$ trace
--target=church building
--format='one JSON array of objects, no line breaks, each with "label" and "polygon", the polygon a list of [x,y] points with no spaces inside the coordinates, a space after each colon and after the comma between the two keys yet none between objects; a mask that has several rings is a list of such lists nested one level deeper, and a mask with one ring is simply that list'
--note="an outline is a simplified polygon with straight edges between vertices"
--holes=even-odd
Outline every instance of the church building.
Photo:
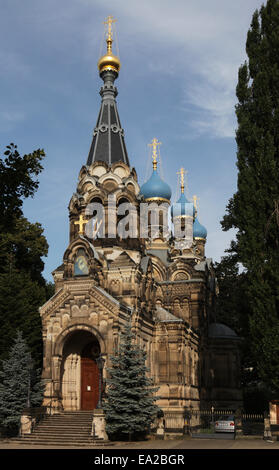
[{"label": "church building", "polygon": [[[166,414],[171,413],[176,417],[172,424],[175,429],[183,429],[186,411],[190,409],[226,408],[235,409],[241,404],[239,338],[229,327],[214,322],[214,305],[217,289],[212,261],[205,253],[207,231],[198,219],[196,198],[193,203],[187,200],[184,190],[184,169],[180,170],[180,198],[171,204],[171,187],[161,177],[158,166],[159,143],[155,137],[151,143],[153,170],[150,178],[140,187],[136,170],[130,162],[118,112],[116,98],[118,93],[115,84],[120,68],[119,58],[112,53],[112,17],[107,17],[107,52],[98,62],[99,73],[102,81],[100,109],[87,160],[81,163],[77,187],[69,203],[69,243],[65,251],[62,264],[53,271],[55,294],[39,309],[42,321],[44,347],[43,378],[46,384],[44,404],[49,405],[58,413],[64,410],[95,410],[100,397],[100,357],[103,361],[103,379],[105,383],[111,355],[117,347],[123,326],[130,321],[138,342],[147,353],[147,368],[158,389],[158,404]],[[170,228],[168,214],[170,214],[172,223]]]}]

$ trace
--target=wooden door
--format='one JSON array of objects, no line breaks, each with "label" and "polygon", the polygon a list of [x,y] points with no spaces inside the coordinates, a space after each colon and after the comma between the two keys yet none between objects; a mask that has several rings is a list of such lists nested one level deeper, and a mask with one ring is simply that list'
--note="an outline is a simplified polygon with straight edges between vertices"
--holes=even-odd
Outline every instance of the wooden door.
[{"label": "wooden door", "polygon": [[81,410],[94,410],[97,405],[99,397],[99,371],[96,363],[93,359],[86,357],[82,357],[81,360]]}]

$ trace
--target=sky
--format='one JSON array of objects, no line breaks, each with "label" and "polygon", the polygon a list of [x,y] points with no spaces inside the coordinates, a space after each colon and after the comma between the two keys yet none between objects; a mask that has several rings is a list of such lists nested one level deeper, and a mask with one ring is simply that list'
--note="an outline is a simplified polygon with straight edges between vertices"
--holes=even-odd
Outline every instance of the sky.
[{"label": "sky", "polygon": [[148,145],[155,136],[161,143],[162,176],[172,188],[172,203],[178,198],[177,171],[183,166],[187,171],[187,197],[198,196],[198,219],[208,230],[206,256],[219,262],[234,235],[233,231],[223,232],[220,223],[229,200],[237,189],[237,178],[235,131],[237,127],[235,112],[236,99],[235,92],[239,67],[246,59],[245,44],[253,13],[265,2],[252,0],[126,0],[0,0],[0,150],[2,156],[8,143],[14,142],[22,155],[41,148],[45,151],[44,171],[39,176],[40,185],[35,197],[24,201],[24,215],[32,222],[40,222],[49,245],[49,252],[45,262],[44,277],[52,281],[51,272],[61,264],[69,239],[68,204],[76,189],[79,170],[86,162],[100,106],[99,90],[102,84],[97,67],[104,36],[104,20],[109,15],[115,16],[121,68],[116,84],[118,90],[117,103],[131,166],[136,168],[140,185],[146,180],[150,167],[150,153]]}]

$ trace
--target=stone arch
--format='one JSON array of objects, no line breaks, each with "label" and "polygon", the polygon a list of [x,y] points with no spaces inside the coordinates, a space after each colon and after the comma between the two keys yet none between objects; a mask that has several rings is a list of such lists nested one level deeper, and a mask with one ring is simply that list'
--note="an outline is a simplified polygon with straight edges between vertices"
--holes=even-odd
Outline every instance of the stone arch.
[{"label": "stone arch", "polygon": [[71,334],[73,334],[78,331],[85,331],[90,333],[97,338],[100,345],[100,351],[102,354],[106,354],[106,347],[104,339],[100,332],[94,326],[82,323],[77,323],[79,324],[70,325],[65,328],[57,337],[54,345],[54,355],[62,357],[63,349],[66,342],[69,338]]},{"label": "stone arch", "polygon": [[88,173],[85,174],[84,173],[79,181],[77,188],[78,193],[84,194],[90,192],[94,191],[96,187],[96,179],[92,176],[88,175]]},{"label": "stone arch", "polygon": [[74,265],[75,259],[77,254],[80,249],[84,250],[86,258],[87,258],[89,273],[95,275],[98,270],[105,264],[105,259],[100,255],[98,253],[95,248],[89,241],[80,235],[78,238],[71,242],[64,254],[63,258],[63,262],[65,266],[65,271],[68,277],[72,277],[74,274]]},{"label": "stone arch", "polygon": [[153,255],[151,255],[152,264],[153,274],[156,281],[160,282],[166,280],[166,268],[162,262],[159,258]]},{"label": "stone arch", "polygon": [[133,206],[138,206],[138,201],[134,194],[125,190],[124,192],[121,188],[115,192],[116,202],[117,207],[121,201],[129,203],[135,205]]},{"label": "stone arch", "polygon": [[54,346],[53,366],[54,374],[53,380],[57,383],[57,390],[62,409],[67,410],[92,409],[96,408],[99,398],[99,384],[100,376],[96,360],[99,356],[105,350],[103,338],[99,331],[93,327],[85,324],[77,324],[66,327],[60,334],[56,340]]},{"label": "stone arch", "polygon": [[130,192],[134,195],[137,195],[139,193],[138,188],[138,187],[135,182],[134,183],[131,179],[131,181],[125,182],[125,186],[129,192]]},{"label": "stone arch", "polygon": [[90,165],[89,169],[88,170],[89,174],[95,177],[99,178],[104,175],[109,171],[109,167],[107,163],[106,162],[98,161]]},{"label": "stone arch", "polygon": [[176,316],[180,317],[181,315],[181,308],[180,299],[177,297],[175,297],[172,302],[173,308],[173,314]]},{"label": "stone arch", "polygon": [[120,177],[121,179],[126,178],[129,176],[130,172],[129,166],[128,168],[127,165],[121,162],[116,162],[112,165],[111,169],[112,173],[113,173]]},{"label": "stone arch", "polygon": [[181,270],[175,271],[172,275],[171,280],[173,281],[186,280],[190,279],[190,277],[187,271],[183,269],[184,270],[180,269]]},{"label": "stone arch", "polygon": [[113,174],[111,171],[103,175],[99,178],[99,183],[105,187],[108,186],[108,183],[114,183],[115,188],[122,184],[122,180],[117,174]]},{"label": "stone arch", "polygon": [[80,168],[79,176],[79,180],[80,180],[85,177],[86,177],[87,173],[87,169],[86,166],[83,165],[81,169]]},{"label": "stone arch", "polygon": [[87,204],[93,203],[95,199],[99,201],[96,201],[104,205],[107,198],[107,193],[102,189],[98,187],[99,188],[95,188],[89,191],[84,195],[86,205]]}]

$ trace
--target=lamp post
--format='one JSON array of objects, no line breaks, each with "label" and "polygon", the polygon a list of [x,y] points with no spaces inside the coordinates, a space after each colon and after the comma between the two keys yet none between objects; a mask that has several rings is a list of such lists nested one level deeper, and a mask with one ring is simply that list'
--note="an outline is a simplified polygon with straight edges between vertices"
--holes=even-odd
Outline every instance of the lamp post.
[{"label": "lamp post", "polygon": [[98,403],[96,408],[98,409],[102,409],[102,391],[103,375],[103,371],[105,360],[102,356],[102,354],[100,354],[99,357],[96,358],[96,362],[99,370],[99,396]]}]

